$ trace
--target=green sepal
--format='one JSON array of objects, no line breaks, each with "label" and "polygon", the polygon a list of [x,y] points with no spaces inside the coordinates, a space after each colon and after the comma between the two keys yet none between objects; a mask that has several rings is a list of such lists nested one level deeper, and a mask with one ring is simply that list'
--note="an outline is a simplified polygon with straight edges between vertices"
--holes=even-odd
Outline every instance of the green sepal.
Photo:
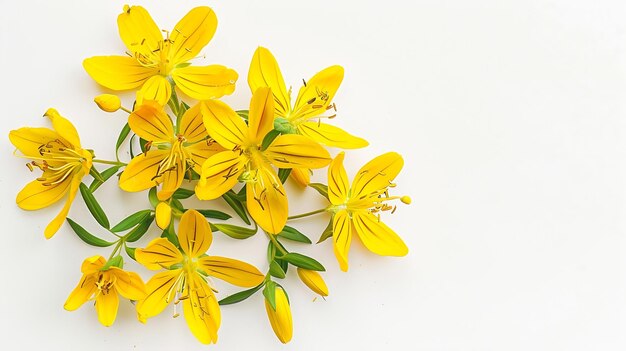
[{"label": "green sepal", "polygon": [[288,178],[291,173],[292,169],[285,169],[281,168],[278,172],[278,176],[281,182],[282,183],[284,184]]},{"label": "green sepal", "polygon": [[296,134],[297,131],[290,121],[284,118],[280,117],[274,119],[274,129],[283,134]]},{"label": "green sepal", "polygon": [[263,294],[273,310],[275,311],[276,309],[276,302],[275,297],[276,283],[270,280],[268,280],[265,285],[264,289],[263,290]]},{"label": "green sepal", "polygon": [[235,294],[230,295],[219,301],[219,305],[227,305],[237,303],[245,300],[251,296],[259,290],[265,285],[265,281],[259,285],[253,288],[235,293]]},{"label": "green sepal", "polygon": [[171,221],[169,225],[162,233],[161,237],[165,238],[167,239],[177,247],[181,247],[180,246],[177,235],[174,230],[173,221]]},{"label": "green sepal", "polygon": [[319,271],[325,271],[324,266],[316,260],[308,256],[297,253],[288,253],[284,255],[277,258],[284,260],[297,267],[298,267],[310,270]]},{"label": "green sepal", "polygon": [[236,113],[242,118],[247,121],[249,117],[249,110],[237,110]]},{"label": "green sepal", "polygon": [[257,230],[256,228],[252,229],[253,228],[247,228],[228,224],[224,224],[218,223],[220,224],[211,224],[211,231],[219,231],[235,239],[246,239],[256,234]]},{"label": "green sepal", "polygon": [[155,208],[159,203],[160,202],[157,196],[157,192],[156,187],[152,187],[149,191],[148,194],[148,198],[151,205]]},{"label": "green sepal", "polygon": [[273,129],[266,134],[262,141],[261,147],[261,151],[265,151],[272,143],[272,142],[282,133],[277,130]]},{"label": "green sepal", "polygon": [[125,251],[130,258],[136,261],[135,254],[135,252],[136,248],[132,248],[125,245]]},{"label": "green sepal", "polygon": [[106,241],[95,236],[90,233],[77,223],[70,219],[71,218],[66,218],[70,226],[80,239],[86,243],[93,246],[100,247],[106,247],[110,246],[114,244],[113,242]]},{"label": "green sepal", "polygon": [[271,261],[269,267],[269,274],[273,276],[280,279],[284,279],[286,275],[285,271],[284,271],[280,265],[280,264],[275,261]]},{"label": "green sepal", "polygon": [[298,242],[310,244],[312,243],[310,239],[305,235],[300,232],[296,229],[292,227],[288,226],[285,226],[281,232],[277,234],[277,235],[286,239]]},{"label": "green sepal", "polygon": [[147,146],[149,142],[146,140],[140,137],[140,141],[139,142],[141,151],[144,153],[146,153],[147,150],[148,152]]},{"label": "green sepal", "polygon": [[121,232],[129,229],[133,227],[144,220],[145,217],[149,216],[152,210],[142,210],[137,212],[130,215],[121,221],[112,228],[111,229],[112,232]]},{"label": "green sepal", "polygon": [[328,200],[329,199],[328,192],[328,186],[324,184],[318,183],[310,183],[308,186],[314,189]]},{"label": "green sepal", "polygon": [[331,219],[328,224],[326,228],[321,235],[318,241],[317,242],[318,244],[326,240],[331,237],[332,237],[333,233],[333,220]]},{"label": "green sepal", "polygon": [[84,183],[80,183],[80,191],[86,205],[88,209],[92,215],[101,226],[108,229],[110,225],[109,221],[104,211],[95,198],[92,193]]},{"label": "green sepal", "polygon": [[117,255],[109,259],[104,266],[99,270],[104,271],[105,271],[111,268],[112,267],[116,267],[122,269],[123,267],[123,259],[121,255]]}]

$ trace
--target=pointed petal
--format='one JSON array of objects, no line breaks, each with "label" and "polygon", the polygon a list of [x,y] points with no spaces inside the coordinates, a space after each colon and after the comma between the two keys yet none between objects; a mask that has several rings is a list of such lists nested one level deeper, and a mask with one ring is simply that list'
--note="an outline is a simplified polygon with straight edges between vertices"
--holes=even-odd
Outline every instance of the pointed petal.
[{"label": "pointed petal", "polygon": [[204,280],[197,274],[192,274],[188,279],[186,290],[189,298],[183,300],[183,313],[188,326],[194,336],[201,342],[205,344],[213,343],[217,342],[217,332],[219,328],[221,320],[221,316],[219,306],[213,293]]},{"label": "pointed petal", "polygon": [[65,221],[70,209],[72,203],[75,197],[80,185],[82,179],[82,175],[77,175],[71,178],[71,183],[69,191],[68,197],[64,206],[57,216],[48,224],[44,231],[44,234],[47,239],[51,238],[58,230]]},{"label": "pointed petal", "polygon": [[331,160],[330,156],[327,150],[317,143],[305,136],[292,134],[278,136],[266,150],[264,153],[273,165],[280,168],[320,168],[329,164]]},{"label": "pointed petal", "polygon": [[178,229],[178,234],[180,246],[187,256],[194,258],[198,257],[206,252],[210,246],[212,241],[212,232],[208,222],[204,216],[195,210],[187,210],[181,217]]},{"label": "pointed petal", "polygon": [[308,186],[310,182],[311,170],[307,168],[292,168],[292,170],[290,174],[291,179],[292,179],[298,184],[304,187]]},{"label": "pointed petal", "polygon": [[233,93],[235,89],[235,84],[238,78],[238,73],[231,69],[221,65],[211,65],[207,66],[190,66],[173,70],[172,77],[178,88],[185,94],[193,99],[204,100],[219,98],[225,95],[229,95]]},{"label": "pointed petal", "polygon": [[243,145],[248,136],[248,127],[238,114],[224,103],[218,100],[209,100],[202,103],[203,118],[204,124],[209,135],[225,148],[231,150],[239,145]]},{"label": "pointed petal", "polygon": [[[18,207],[25,210],[37,210],[52,205],[61,199],[69,191],[71,183],[71,177],[69,177],[62,182],[57,184],[43,185],[41,181],[35,180],[27,184],[17,195],[16,200]],[[45,172],[42,177],[46,177],[47,172]]]},{"label": "pointed petal", "polygon": [[199,174],[203,173],[202,172],[202,167],[206,160],[211,157],[226,150],[214,140],[209,138],[186,147],[187,151],[190,153],[194,171]]},{"label": "pointed petal", "polygon": [[292,338],[293,332],[293,325],[291,312],[288,300],[282,288],[277,287],[275,292],[276,310],[274,310],[265,298],[265,303],[266,311],[271,325],[274,332],[280,341],[285,344],[289,342]]},{"label": "pointed petal", "polygon": [[75,148],[79,149],[81,146],[79,137],[77,131],[71,122],[65,118],[60,115],[57,110],[51,108],[46,111],[44,116],[48,117],[52,122],[54,130],[64,139],[71,143]]},{"label": "pointed petal", "polygon": [[64,305],[64,308],[69,311],[73,311],[79,308],[83,304],[87,301],[95,294],[97,290],[96,281],[96,277],[91,274],[86,274],[88,275],[83,275],[80,281],[73,291],[71,292]]},{"label": "pointed petal", "polygon": [[200,179],[195,189],[198,199],[203,200],[209,200],[218,198],[232,188],[238,182],[238,178],[245,169],[244,167],[247,161],[245,157],[242,157],[239,152],[229,151],[223,151],[208,158],[203,165]]},{"label": "pointed petal", "polygon": [[161,47],[163,42],[163,34],[150,15],[142,6],[131,6],[125,5],[124,10],[117,19],[119,34],[126,47],[133,53],[137,53],[146,57],[155,57],[154,51]]},{"label": "pointed petal", "polygon": [[388,187],[391,182],[397,175],[403,167],[403,158],[397,153],[393,152],[389,152],[373,159],[361,168],[355,177],[352,183],[352,193],[351,198],[356,199],[363,197],[377,196]]},{"label": "pointed petal", "polygon": [[36,128],[24,127],[16,130],[12,130],[9,134],[9,138],[11,142],[24,156],[31,156],[40,157],[39,148],[44,145],[53,140],[62,139],[58,133],[48,128]]},{"label": "pointed petal", "polygon": [[345,153],[341,152],[332,161],[328,169],[328,193],[330,202],[334,205],[338,205],[345,204],[349,195],[349,183],[345,168],[344,169],[343,162]]},{"label": "pointed petal", "polygon": [[108,293],[101,293],[97,295],[96,299],[95,306],[98,316],[100,323],[105,326],[111,326],[114,322],[116,318],[117,313],[119,304],[119,298],[117,293],[115,289],[111,289]]},{"label": "pointed petal", "polygon": [[174,65],[184,62],[196,57],[212,38],[217,28],[217,17],[211,8],[204,6],[200,7],[196,7],[189,11],[175,26],[169,37],[171,44],[169,56]]},{"label": "pointed petal", "polygon": [[139,87],[152,76],[158,74],[158,68],[148,68],[141,65],[135,58],[124,56],[97,56],[83,60],[83,67],[91,77],[99,84],[107,88],[114,90],[130,90]]},{"label": "pointed petal", "polygon": [[327,68],[319,72],[308,81],[305,86],[300,89],[298,95],[291,118],[294,119],[303,119],[307,120],[311,118],[319,115],[326,111],[331,102],[343,79],[344,73],[343,67],[335,65]]},{"label": "pointed petal", "polygon": [[199,263],[200,268],[204,270],[209,275],[223,280],[235,285],[242,287],[254,287],[262,283],[265,278],[264,274],[260,272],[257,268],[245,262],[229,258],[217,256],[207,256],[200,258]]},{"label": "pointed petal", "polygon": [[405,256],[408,252],[408,248],[401,238],[392,230],[378,219],[375,215],[368,212],[353,212],[353,221],[355,230],[362,242],[370,251],[379,255],[388,256]]},{"label": "pointed petal", "polygon": [[162,176],[160,177],[163,185],[161,189],[157,192],[157,196],[160,201],[164,201],[170,198],[173,194],[182,184],[184,177],[186,169],[186,162],[180,159],[177,159],[174,165],[170,169],[166,170],[162,170],[163,172]]},{"label": "pointed petal", "polygon": [[100,255],[96,255],[88,258],[84,260],[81,266],[81,272],[85,275],[95,273],[99,271],[106,263],[106,259]]},{"label": "pointed petal", "polygon": [[346,210],[343,210],[336,213],[333,217],[333,246],[335,255],[342,271],[348,271],[348,257],[352,235],[352,223]]},{"label": "pointed petal", "polygon": [[134,192],[146,190],[157,185],[162,181],[162,177],[157,177],[159,165],[169,154],[169,150],[164,150],[152,149],[143,154],[141,154],[132,159],[130,163],[125,168],[119,180],[119,185],[121,189],[125,191]]},{"label": "pointed petal", "polygon": [[146,283],[147,294],[144,300],[139,300],[136,306],[139,320],[143,323],[145,323],[146,319],[156,316],[164,310],[174,299],[178,288],[175,284],[179,283],[179,278],[183,272],[180,268],[175,270],[170,270],[157,273]]},{"label": "pointed petal", "polygon": [[108,271],[116,278],[115,285],[116,290],[124,297],[130,300],[139,301],[146,297],[147,293],[146,287],[142,279],[137,273],[125,271],[117,267],[111,267]]},{"label": "pointed petal", "polygon": [[273,234],[279,233],[284,227],[286,223],[288,215],[288,200],[282,184],[272,168],[264,168],[257,169],[255,179],[247,183],[247,207],[250,214],[260,227],[267,232]]},{"label": "pointed petal", "polygon": [[180,251],[170,242],[165,238],[158,238],[151,241],[145,249],[135,249],[135,255],[136,261],[143,265],[150,270],[157,270],[170,267],[175,264],[183,262],[183,257]]},{"label": "pointed petal", "polygon": [[253,141],[257,145],[261,143],[268,132],[274,128],[274,100],[270,88],[262,87],[254,91],[250,104],[248,124],[249,130],[249,140]]},{"label": "pointed petal", "polygon": [[174,129],[172,121],[162,107],[154,103],[147,102],[140,106],[130,114],[128,121],[129,125],[133,132],[142,138],[149,141],[154,141],[169,142],[174,136]]},{"label": "pointed petal", "polygon": [[283,77],[277,62],[274,57],[268,49],[262,47],[258,47],[253,56],[248,75],[248,83],[253,94],[258,88],[265,87],[271,88],[275,103],[274,105],[277,117],[287,117],[290,109],[290,97],[286,89]]},{"label": "pointed petal", "polygon": [[315,122],[305,122],[298,125],[298,130],[301,134],[306,136],[317,142],[330,147],[336,147],[346,149],[353,149],[365,147],[370,144],[364,139],[351,135],[338,127],[323,123]]},{"label": "pointed petal", "polygon": [[136,105],[142,105],[146,101],[153,101],[162,106],[166,105],[170,99],[172,86],[166,78],[160,75],[154,75],[147,80],[143,85],[140,90],[137,94]]},{"label": "pointed petal", "polygon": [[182,119],[181,117],[179,132],[181,135],[185,137],[187,143],[195,143],[200,141],[208,137],[208,134],[203,122],[202,107],[202,102],[199,102],[190,108],[184,113]]}]

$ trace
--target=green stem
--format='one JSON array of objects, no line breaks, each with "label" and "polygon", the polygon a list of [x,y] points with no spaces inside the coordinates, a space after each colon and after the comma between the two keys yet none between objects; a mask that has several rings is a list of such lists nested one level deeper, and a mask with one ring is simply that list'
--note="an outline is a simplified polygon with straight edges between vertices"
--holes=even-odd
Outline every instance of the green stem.
[{"label": "green stem", "polygon": [[122,245],[124,242],[124,240],[120,239],[115,247],[108,260],[111,260],[120,249]]},{"label": "green stem", "polygon": [[119,166],[126,166],[127,164],[123,162],[117,161],[112,161],[96,159],[93,159],[92,162],[96,163],[112,165]]},{"label": "green stem", "polygon": [[120,109],[123,110],[123,111],[128,113],[129,114],[133,114],[131,113],[133,112],[128,109],[122,106],[120,106]]},{"label": "green stem", "polygon": [[325,209],[319,209],[314,211],[313,211],[297,215],[291,216],[288,217],[288,220],[297,219],[313,215],[324,212],[327,210]]},{"label": "green stem", "polygon": [[280,244],[274,235],[266,232],[266,234],[272,242],[277,249],[284,255],[288,254],[288,253]]}]

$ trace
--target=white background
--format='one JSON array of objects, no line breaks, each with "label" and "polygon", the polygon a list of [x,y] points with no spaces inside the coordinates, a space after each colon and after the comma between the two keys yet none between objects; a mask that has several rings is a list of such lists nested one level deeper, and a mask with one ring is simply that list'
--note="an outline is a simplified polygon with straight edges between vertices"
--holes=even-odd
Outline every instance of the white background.
[{"label": "white background", "polygon": [[[383,219],[405,239],[411,251],[406,258],[383,258],[368,253],[358,241],[353,244],[348,274],[339,271],[330,242],[313,247],[291,244],[289,248],[318,257],[328,269],[324,276],[332,292],[326,301],[314,298],[291,271],[284,284],[291,296],[294,324],[293,343],[282,347],[271,331],[260,294],[238,305],[224,307],[217,350],[380,350],[623,350],[626,346],[625,162],[626,100],[626,4],[622,1],[487,1],[261,1],[251,3],[227,1],[142,1],[161,28],[169,29],[194,5],[209,4],[220,18],[218,30],[199,63],[222,63],[241,73],[235,94],[225,99],[236,108],[246,108],[250,95],[245,79],[252,53],[259,44],[270,48],[278,59],[288,84],[295,88],[328,64],[343,64],[346,76],[336,99],[340,116],[333,122],[370,141],[370,148],[348,152],[346,165],[351,175],[371,157],[393,150],[403,153],[406,167],[397,179],[397,193],[411,195],[414,202]],[[61,206],[33,213],[19,210],[13,201],[17,191],[32,177],[7,140],[8,131],[22,126],[49,125],[41,116],[48,107],[55,107],[76,124],[85,146],[95,149],[100,158],[113,158],[113,146],[126,114],[106,114],[98,110],[91,99],[102,91],[81,68],[84,57],[122,53],[125,49],[117,34],[116,19],[123,1],[0,1],[2,135],[0,185],[2,218],[0,306],[0,344],[4,350],[45,348],[51,350],[124,350],[207,349],[193,338],[182,318],[172,320],[170,308],[144,326],[136,321],[131,304],[122,302],[115,326],[102,328],[90,303],[73,313],[63,311],[63,302],[80,278],[80,264],[85,257],[109,252],[82,244],[66,224],[53,239],[45,241],[42,230]],[[247,241],[235,241],[217,233],[210,253],[245,259],[264,269],[265,238],[260,234]],[[113,223],[147,204],[145,194],[124,194],[112,181],[97,192]],[[325,205],[312,189],[303,194],[291,188],[291,212],[295,214]],[[79,197],[71,210],[71,217],[103,236]],[[316,239],[328,218],[320,215],[316,220],[295,222],[295,226]],[[126,267],[148,278],[150,274],[131,261]],[[222,297],[236,290],[218,281]],[[133,95],[122,95],[128,106]],[[221,208],[221,202],[204,205]]]}]

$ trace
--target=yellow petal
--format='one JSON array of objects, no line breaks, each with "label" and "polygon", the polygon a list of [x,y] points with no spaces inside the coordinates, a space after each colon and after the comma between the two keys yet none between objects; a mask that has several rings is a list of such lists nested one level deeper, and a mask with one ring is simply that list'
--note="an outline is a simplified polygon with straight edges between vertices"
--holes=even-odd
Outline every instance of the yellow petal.
[{"label": "yellow petal", "polygon": [[128,49],[133,53],[137,53],[145,57],[156,57],[153,51],[158,49],[162,46],[163,40],[163,35],[159,28],[146,10],[140,6],[130,6],[126,5],[123,12],[118,16],[117,21],[120,37]]},{"label": "yellow petal", "polygon": [[120,56],[97,56],[83,60],[83,67],[92,78],[99,84],[113,90],[130,90],[142,86],[143,83],[152,76],[158,74],[158,68],[149,68],[142,66],[134,57]]},{"label": "yellow petal", "polygon": [[116,318],[117,313],[119,304],[119,298],[117,293],[115,289],[111,289],[107,293],[101,292],[97,295],[96,299],[95,306],[98,316],[100,323],[105,326],[111,326],[114,322]]},{"label": "yellow petal", "polygon": [[335,65],[327,68],[319,72],[310,79],[299,91],[292,114],[289,119],[302,119],[306,120],[319,115],[326,111],[331,102],[343,79],[344,71],[342,67]]},{"label": "yellow petal", "polygon": [[130,163],[125,168],[119,180],[119,185],[122,190],[133,192],[146,190],[157,185],[162,181],[162,177],[156,178],[160,162],[169,155],[169,150],[164,150],[152,149],[145,153],[139,155],[132,159]]},{"label": "yellow petal", "polygon": [[183,262],[183,257],[180,251],[170,242],[164,238],[158,238],[151,241],[145,249],[135,249],[135,255],[136,261],[143,265],[150,270],[157,270],[170,267],[175,264]]},{"label": "yellow petal", "polygon": [[336,147],[346,149],[353,149],[365,147],[369,144],[366,140],[349,134],[338,127],[323,123],[317,122],[305,122],[298,125],[297,129],[301,134],[306,136],[321,144],[332,147]]},{"label": "yellow petal", "polygon": [[197,56],[204,46],[206,46],[213,36],[217,27],[217,18],[213,10],[205,6],[192,8],[175,26],[169,37],[171,44],[169,53],[169,57],[173,64],[178,64],[189,60]]},{"label": "yellow petal", "polygon": [[120,295],[130,300],[139,301],[146,297],[147,293],[146,287],[142,279],[137,273],[125,271],[117,267],[110,267],[108,272],[115,277],[115,288]]},{"label": "yellow petal", "polygon": [[253,56],[248,75],[248,83],[253,93],[259,88],[264,87],[271,88],[275,101],[274,105],[277,117],[287,117],[290,110],[290,97],[286,89],[283,77],[277,62],[274,57],[268,49],[262,47],[258,47]]},{"label": "yellow petal", "polygon": [[345,153],[341,152],[332,161],[328,169],[328,193],[331,204],[338,205],[345,204],[349,194],[349,183],[345,168],[344,169],[343,162]]},{"label": "yellow petal", "polygon": [[204,280],[197,274],[193,274],[187,278],[188,280],[186,288],[187,299],[183,300],[183,313],[188,326],[194,336],[201,342],[205,344],[213,343],[217,342],[217,332],[219,328],[221,320],[221,315],[218,303],[213,293]]},{"label": "yellow petal", "polygon": [[137,95],[138,97],[136,104],[140,105],[144,103],[144,101],[153,101],[157,103],[162,106],[166,105],[170,99],[172,87],[168,80],[164,77],[160,75],[154,75],[147,80],[143,85]]},{"label": "yellow petal", "polygon": [[202,102],[200,102],[190,108],[184,113],[182,119],[181,117],[179,132],[181,135],[185,137],[187,143],[196,143],[208,137],[207,131],[203,123],[202,106]]},{"label": "yellow petal", "polygon": [[174,129],[172,121],[162,107],[154,103],[145,103],[130,114],[128,121],[130,127],[135,134],[148,141],[152,141],[169,142],[174,136]]},{"label": "yellow petal", "polygon": [[290,174],[291,178],[296,181],[296,183],[304,187],[308,186],[310,182],[311,170],[306,168],[293,168]]},{"label": "yellow petal", "polygon": [[231,150],[239,145],[243,145],[248,136],[248,128],[245,123],[234,110],[224,103],[218,100],[209,100],[202,103],[203,118],[204,124],[209,135],[225,148]]},{"label": "yellow petal", "polygon": [[160,201],[164,201],[170,198],[173,194],[182,184],[184,177],[186,169],[186,163],[182,159],[178,158],[170,169],[166,170],[161,170],[164,171],[161,177],[159,177],[163,185],[161,189],[157,192],[157,196]]},{"label": "yellow petal", "polygon": [[47,128],[35,128],[26,127],[15,130],[12,130],[9,134],[9,138],[11,142],[23,155],[33,157],[40,157],[39,148],[51,141],[59,139],[64,142],[64,140],[59,135],[59,134],[52,130]]},{"label": "yellow petal", "polygon": [[156,208],[156,222],[158,227],[164,230],[169,226],[171,219],[172,210],[168,203],[164,202],[159,202],[159,203]]},{"label": "yellow petal", "polygon": [[393,152],[389,152],[373,159],[361,168],[355,177],[352,183],[352,191],[351,198],[356,199],[363,197],[377,196],[388,187],[391,182],[397,175],[403,167],[403,158],[397,153]]},{"label": "yellow petal", "polygon": [[185,94],[193,99],[204,100],[219,98],[225,95],[229,95],[233,93],[235,89],[235,84],[238,78],[237,72],[222,65],[210,65],[206,66],[191,66],[175,69],[171,75],[178,88]]},{"label": "yellow petal", "polygon": [[318,272],[301,268],[297,268],[297,272],[299,277],[306,286],[316,293],[322,296],[328,296],[328,288],[326,284],[321,276]]},{"label": "yellow petal", "polygon": [[181,217],[178,229],[178,234],[180,246],[187,256],[195,258],[198,257],[206,252],[210,246],[212,241],[212,232],[208,222],[204,216],[195,210],[187,210]]},{"label": "yellow petal", "polygon": [[195,189],[198,199],[203,200],[209,200],[218,198],[232,188],[236,184],[241,173],[245,170],[246,158],[241,156],[239,152],[229,151],[223,151],[208,158],[203,165],[200,179]]},{"label": "yellow petal", "polygon": [[330,156],[327,150],[317,143],[305,136],[292,134],[278,136],[265,151],[264,153],[273,165],[280,168],[320,168],[329,164],[331,160]]},{"label": "yellow petal", "polygon": [[79,188],[82,178],[82,170],[81,174],[75,176],[71,178],[71,182],[68,197],[64,206],[57,216],[48,224],[44,231],[44,234],[47,239],[51,238],[58,230],[63,223],[64,223],[73,201]]},{"label": "yellow petal", "polygon": [[262,142],[267,133],[273,129],[274,125],[274,100],[270,89],[265,87],[261,87],[254,92],[250,104],[248,125],[249,129],[249,140],[258,145]]},{"label": "yellow petal", "polygon": [[405,256],[408,252],[408,248],[401,238],[392,230],[383,223],[378,220],[377,216],[368,212],[353,212],[353,217],[354,229],[363,243],[370,251],[379,255],[390,256]]},{"label": "yellow petal", "polygon": [[92,274],[86,274],[88,275],[83,275],[80,281],[74,290],[71,292],[64,305],[64,308],[69,311],[73,311],[79,308],[83,304],[87,301],[95,294],[97,290],[96,281],[96,277]]},{"label": "yellow petal", "polygon": [[187,146],[186,149],[190,154],[193,166],[193,170],[200,175],[202,172],[202,166],[208,158],[226,150],[214,140],[209,138],[198,142],[192,145]]},{"label": "yellow petal", "polygon": [[169,303],[173,302],[176,293],[178,289],[178,284],[183,273],[182,269],[177,269],[156,273],[146,284],[147,295],[144,300],[139,300],[136,306],[138,318],[142,323],[145,323],[147,319],[155,316],[162,312],[166,308]]},{"label": "yellow petal", "polygon": [[[16,198],[16,203],[21,209],[28,210],[37,210],[52,205],[61,199],[69,191],[71,183],[71,178],[69,177],[64,181],[58,184],[42,185],[42,181],[34,180],[27,184],[18,194]],[[44,172],[43,177],[47,176],[48,172]]]},{"label": "yellow petal", "polygon": [[262,283],[265,278],[264,274],[260,272],[257,268],[245,262],[230,258],[215,256],[207,256],[199,259],[199,267],[205,271],[209,275],[223,280],[235,285],[242,287],[254,287]]},{"label": "yellow petal", "polygon": [[52,122],[54,130],[64,139],[71,143],[74,147],[78,149],[81,147],[80,143],[80,139],[78,135],[77,131],[71,122],[65,118],[60,115],[57,110],[51,108],[46,111],[44,116],[48,117]]},{"label": "yellow petal", "polygon": [[106,259],[100,255],[96,255],[88,258],[84,260],[81,266],[81,272],[85,275],[95,273],[100,271],[102,267],[106,264]]},{"label": "yellow petal", "polygon": [[342,210],[333,215],[333,246],[335,255],[339,263],[341,270],[346,271],[348,270],[348,257],[352,235],[352,225],[347,210]]},{"label": "yellow petal", "polygon": [[274,332],[280,341],[286,344],[292,339],[293,331],[293,325],[291,312],[288,300],[282,288],[278,287],[277,286],[275,294],[276,310],[274,310],[265,298],[265,303],[266,311],[271,325]]},{"label": "yellow petal", "polygon": [[255,179],[247,182],[247,208],[251,216],[260,227],[267,232],[273,234],[279,233],[284,227],[286,223],[288,215],[288,202],[286,194],[282,184],[275,173],[273,169],[264,167],[256,171]]}]

